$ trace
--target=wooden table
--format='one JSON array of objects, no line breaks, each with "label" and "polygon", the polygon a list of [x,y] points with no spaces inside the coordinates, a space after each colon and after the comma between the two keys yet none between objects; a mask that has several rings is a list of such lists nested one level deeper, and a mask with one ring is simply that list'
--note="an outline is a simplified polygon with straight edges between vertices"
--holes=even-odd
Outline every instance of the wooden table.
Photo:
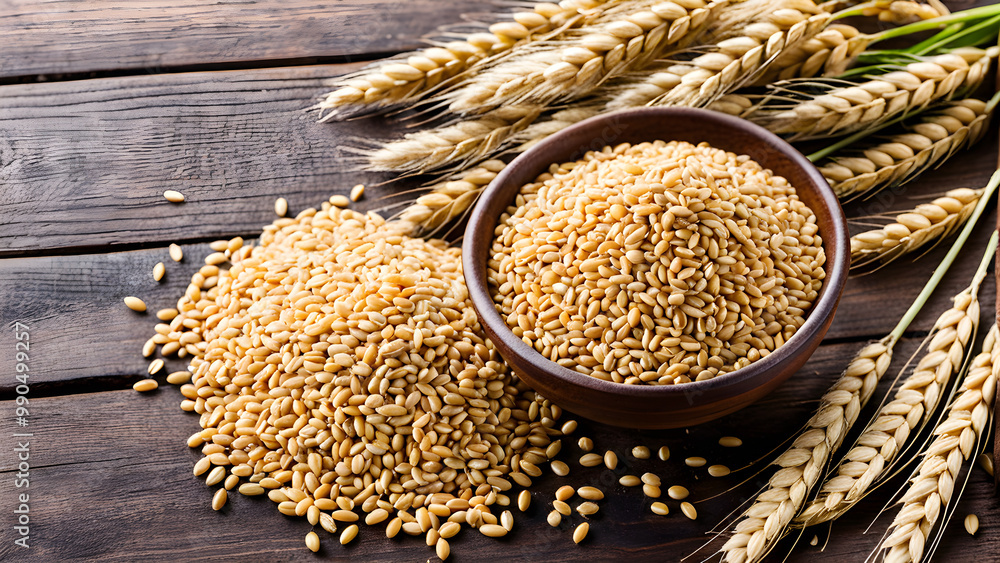
[{"label": "wooden table", "polygon": [[[130,389],[148,364],[139,353],[156,320],[125,309],[123,296],[141,295],[153,310],[173,304],[214,239],[254,235],[273,218],[272,201],[282,195],[295,212],[376,177],[354,172],[337,149],[351,136],[382,137],[399,130],[378,120],[319,125],[307,108],[323,93],[330,78],[358,68],[365,61],[417,46],[419,37],[441,24],[459,21],[459,13],[489,10],[488,2],[443,0],[246,3],[87,2],[11,0],[0,4],[0,321],[0,510],[4,515],[0,559],[14,561],[239,559],[253,561],[312,560],[302,541],[309,523],[280,515],[269,500],[236,495],[221,513],[209,508],[212,491],[190,471],[199,454],[185,446],[186,437],[198,429],[197,418],[179,410],[180,393],[171,386],[143,396]],[[916,263],[901,261],[875,275],[849,280],[836,320],[823,346],[799,374],[763,402],[716,422],[687,430],[656,432],[615,429],[582,422],[578,432],[619,453],[621,471],[659,473],[665,485],[686,484],[699,503],[696,522],[682,517],[674,500],[668,518],[653,515],[639,492],[618,487],[614,471],[574,468],[569,478],[541,478],[528,514],[516,514],[516,531],[500,541],[465,530],[452,543],[453,560],[676,560],[694,551],[716,524],[757,490],[768,474],[762,463],[719,480],[680,461],[694,454],[738,469],[778,446],[807,419],[823,391],[867,340],[887,335],[945,252],[940,247]],[[904,479],[897,477],[835,524],[826,551],[808,544],[815,533],[824,543],[829,527],[807,530],[790,558],[796,561],[862,561],[892,518],[887,514],[861,535]],[[998,144],[994,128],[983,142],[902,191],[848,207],[850,217],[910,207],[918,200],[956,186],[982,187],[995,167]],[[993,561],[1000,538],[1000,507],[987,474],[975,468],[956,514],[978,513],[982,527],[974,538],[952,521],[938,554],[939,561]],[[609,492],[584,546],[573,545],[568,529],[544,524],[553,489],[564,484],[599,484]],[[908,358],[953,296],[969,282],[995,219],[988,217],[898,347],[897,360]],[[358,540],[345,549],[322,530],[323,558],[375,561],[422,561],[434,555],[419,538],[386,539],[380,529],[363,528]],[[30,335],[30,403],[26,426],[18,427],[15,415],[15,322],[24,323]],[[12,528],[20,494],[29,494],[30,548],[17,547]],[[636,461],[626,451],[637,445],[671,447],[670,461]],[[30,486],[17,489],[17,443],[29,442]],[[381,208],[386,197],[409,186],[370,188],[359,209]],[[995,291],[991,281],[982,291],[984,333],[992,318]],[[168,260],[166,245],[182,243],[186,257],[180,265]],[[189,201],[177,206],[162,199],[164,189],[180,189]],[[724,450],[715,443],[724,434],[742,437],[743,447]],[[169,265],[165,283],[154,283],[150,270],[160,260]],[[568,439],[561,458],[574,461],[581,451]],[[183,361],[170,360],[169,370],[183,369]],[[901,360],[879,388],[886,390]]]}]

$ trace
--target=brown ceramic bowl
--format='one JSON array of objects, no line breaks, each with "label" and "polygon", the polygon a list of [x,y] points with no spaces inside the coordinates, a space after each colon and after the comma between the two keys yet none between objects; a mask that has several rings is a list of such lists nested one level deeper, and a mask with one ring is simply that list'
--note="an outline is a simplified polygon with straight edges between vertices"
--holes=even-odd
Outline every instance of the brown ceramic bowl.
[{"label": "brown ceramic bowl", "polygon": [[[530,386],[565,409],[595,421],[631,428],[678,428],[707,422],[742,408],[763,397],[798,371],[818,347],[831,323],[848,275],[849,259],[848,233],[844,215],[832,190],[817,169],[792,146],[759,126],[724,114],[689,108],[643,108],[602,115],[586,120],[549,137],[514,160],[488,187],[470,216],[463,243],[463,265],[470,296],[485,331],[509,365]],[[495,308],[487,284],[487,261],[498,219],[522,187],[547,170],[551,163],[576,160],[588,151],[624,142],[636,143],[655,140],[701,142],[739,154],[746,154],[763,166],[788,179],[796,187],[800,198],[815,211],[827,258],[825,284],[800,330],[772,354],[742,369],[708,380],[668,386],[623,385],[583,375],[548,360],[514,335]]]}]

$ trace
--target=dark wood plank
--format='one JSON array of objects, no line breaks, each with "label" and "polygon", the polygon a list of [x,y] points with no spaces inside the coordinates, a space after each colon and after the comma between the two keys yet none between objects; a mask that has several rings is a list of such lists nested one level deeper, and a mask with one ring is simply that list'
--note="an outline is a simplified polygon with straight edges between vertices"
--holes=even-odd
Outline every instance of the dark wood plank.
[{"label": "dark wood plank", "polygon": [[[180,393],[171,386],[143,396],[130,390],[38,399],[30,401],[30,486],[26,489],[0,488],[0,505],[13,510],[16,492],[29,493],[31,548],[27,551],[7,541],[0,543],[0,560],[47,561],[81,558],[104,561],[147,560],[162,561],[246,558],[273,561],[312,560],[302,541],[310,527],[305,520],[280,516],[270,501],[233,495],[229,505],[217,514],[208,506],[213,492],[190,472],[199,454],[185,446],[186,437],[198,430],[197,417],[179,411]],[[700,547],[708,531],[754,492],[764,476],[752,477],[759,466],[719,479],[708,477],[705,468],[690,469],[681,460],[695,454],[734,468],[745,466],[776,446],[806,420],[817,398],[857,345],[824,346],[803,371],[766,401],[709,425],[677,431],[629,431],[583,422],[575,437],[566,439],[561,457],[573,467],[567,479],[547,474],[533,488],[533,505],[525,515],[515,510],[515,531],[501,542],[465,529],[451,544],[454,561],[483,561],[499,556],[512,561],[566,561],[638,558],[655,561],[676,560]],[[977,512],[983,524],[975,539],[963,533],[960,522],[952,522],[939,561],[990,559],[1000,539],[1000,507],[984,472],[976,469],[958,514]],[[882,519],[868,536],[859,535],[895,488],[896,482],[868,498],[837,524],[830,547],[824,554],[806,544],[813,533],[809,532],[791,560],[860,561],[877,542],[878,532],[888,524]],[[569,524],[554,530],[544,522],[554,489],[564,484],[601,486],[607,493],[585,544],[573,546]],[[324,557],[339,560],[394,561],[434,558],[421,538],[386,539],[381,527],[363,527],[358,541],[346,548],[320,529]],[[653,515],[641,492],[617,485],[618,474],[656,472],[667,485],[685,484],[698,504],[699,518],[693,522],[680,515],[677,501],[667,500],[672,513],[666,518]],[[621,464],[615,472],[600,468],[583,469],[574,462],[581,454],[574,441],[579,434],[593,437],[599,450],[615,449]],[[671,460],[634,460],[627,451],[637,445],[670,446]],[[0,452],[0,475],[12,484],[15,462],[12,445]],[[735,449],[721,449],[716,442],[723,435],[741,436],[745,445]],[[906,341],[899,352],[910,354],[917,342]],[[7,401],[0,408],[10,414],[13,406]],[[735,486],[734,491],[706,500]]]},{"label": "dark wood plank", "polygon": [[79,0],[57,0],[41,4],[27,0],[11,0],[0,3],[0,36],[4,37],[4,56],[0,63],[0,78],[87,73],[97,71],[159,72],[164,68],[197,65],[360,56],[410,50],[421,45],[420,38],[442,24],[459,22],[462,13],[488,11],[493,3],[488,0],[411,0],[404,2],[377,0],[355,0],[332,2],[290,0],[279,2],[165,2],[161,0],[94,2]]},{"label": "dark wood plank", "polygon": [[[0,87],[0,214],[0,256],[88,249],[251,234],[272,218],[272,199],[285,195],[294,209],[309,205],[334,193],[346,193],[356,182],[373,183],[388,177],[357,172],[357,165],[345,159],[339,148],[360,136],[367,139],[390,138],[400,133],[400,127],[381,118],[322,125],[304,110],[324,91],[323,80],[356,67],[338,65],[264,70],[181,74]],[[884,196],[852,207],[847,212],[854,216],[913,206],[908,196],[938,193],[955,186],[983,186],[993,171],[998,144],[994,134],[971,150],[957,155],[946,167],[929,172],[883,206]],[[370,191],[360,208],[367,209],[385,206],[379,196],[416,185],[412,182]],[[170,205],[160,195],[166,189],[179,189],[189,197],[185,205]]]},{"label": "dark wood plank", "polygon": [[[33,352],[47,363],[37,371],[35,383],[51,386],[45,393],[58,393],[60,385],[89,385],[88,379],[100,378],[104,385],[125,386],[140,378],[148,362],[139,354],[145,340],[153,334],[154,311],[174,306],[206,255],[211,252],[207,244],[183,245],[185,257],[181,264],[170,261],[166,247],[100,254],[0,259],[0,321],[4,326],[17,320],[31,327]],[[849,280],[828,340],[855,340],[881,337],[889,333],[921,289],[948,248],[944,245],[916,263],[901,261],[876,274]],[[909,329],[913,331],[928,331],[939,313],[948,308],[951,297],[966,287],[979,263],[994,220],[987,216],[923,311]],[[141,297],[151,310],[149,314],[138,314],[126,308],[121,299],[130,295]],[[159,261],[166,263],[168,273],[163,283],[152,280],[152,267]],[[992,310],[994,299],[992,288],[982,290],[983,310]],[[0,393],[9,393],[14,384],[0,379]],[[170,360],[170,370],[184,369],[184,360]],[[191,213],[198,203],[184,204],[183,212]],[[258,225],[271,219],[262,217]],[[0,359],[8,351],[0,349]]]}]

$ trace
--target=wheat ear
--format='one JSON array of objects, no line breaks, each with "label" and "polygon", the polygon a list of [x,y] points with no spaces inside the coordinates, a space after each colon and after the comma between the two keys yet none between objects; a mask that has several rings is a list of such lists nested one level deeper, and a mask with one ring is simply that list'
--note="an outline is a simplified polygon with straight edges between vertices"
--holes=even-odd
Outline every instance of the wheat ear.
[{"label": "wheat ear", "polygon": [[867,269],[875,265],[881,266],[904,255],[910,254],[936,243],[949,236],[962,226],[971,215],[985,192],[984,189],[975,190],[964,188],[947,191],[944,196],[895,216],[895,221],[879,229],[862,232],[851,237],[851,270]]},{"label": "wheat ear", "polygon": [[[947,272],[967,240],[975,221],[966,226],[912,304],[891,333],[880,341],[866,346],[851,362],[845,371],[820,400],[819,408],[807,423],[805,430],[796,437],[791,447],[773,463],[781,468],[772,475],[764,492],[758,495],[736,523],[731,537],[721,548],[728,563],[756,562],[763,558],[785,534],[793,518],[799,513],[825,469],[831,455],[838,448],[889,366],[894,346]],[[988,190],[992,193],[1000,183],[1000,170],[991,178]],[[984,206],[979,206],[973,216],[977,218]]]},{"label": "wheat ear", "polygon": [[783,17],[803,16],[799,20],[785,29],[781,29],[788,20],[770,25],[748,26],[743,37],[723,40],[707,53],[697,56],[689,63],[668,67],[676,76],[676,84],[652,100],[648,105],[701,107],[738,88],[751,80],[771,63],[786,49],[791,48],[804,39],[814,35],[829,23],[831,16],[825,13],[809,16],[793,10],[782,10],[771,15]]},{"label": "wheat ear", "polygon": [[890,365],[894,346],[899,339],[891,335],[878,342],[868,345],[858,353],[841,376],[820,400],[820,407],[807,424],[807,429],[796,438],[791,447],[773,462],[781,468],[769,479],[767,489],[757,497],[735,526],[733,534],[721,549],[728,563],[754,562],[761,560],[785,533],[787,528],[806,501],[812,489],[822,475],[832,452],[836,450],[857,418],[862,407],[872,395],[878,382]]},{"label": "wheat ear", "polygon": [[423,173],[444,168],[459,169],[486,158],[498,151],[511,137],[532,123],[541,111],[537,105],[521,106],[501,106],[475,118],[466,119],[444,126],[408,134],[402,139],[384,144],[368,156],[368,169],[378,171],[392,171],[406,173]]},{"label": "wheat ear", "polygon": [[834,76],[842,74],[854,60],[856,56],[867,48],[871,41],[871,35],[863,35],[853,26],[837,23],[828,26],[818,33],[782,53],[757,78],[756,85],[764,86],[778,81],[799,78],[808,78],[821,75]]},{"label": "wheat ear", "polygon": [[568,34],[562,43],[521,54],[516,54],[482,70],[458,87],[440,94],[431,100],[447,104],[451,112],[464,115],[481,113],[502,105],[534,104],[544,107],[556,102],[578,98],[589,92],[606,79],[642,65],[659,55],[669,46],[680,48],[696,39],[713,12],[727,4],[728,0],[714,0],[710,5],[701,0],[670,0],[654,4],[647,10],[624,14],[616,21],[585,27]]},{"label": "wheat ear", "polygon": [[404,223],[413,236],[424,236],[434,233],[454,219],[462,215],[469,209],[480,193],[507,164],[498,160],[488,160],[475,168],[457,175],[453,178],[429,187],[429,192],[419,197],[401,212],[396,221]]},{"label": "wheat ear", "polygon": [[986,102],[971,97],[946,104],[935,110],[903,122],[903,132],[866,142],[862,147],[851,146],[847,155],[827,157],[816,164],[839,198],[850,199],[873,193],[879,190],[904,184],[926,169],[940,164],[962,148],[970,146],[979,140],[986,131],[989,118],[996,101]]},{"label": "wheat ear", "polygon": [[326,95],[317,106],[324,120],[339,119],[376,111],[418,99],[424,93],[473,66],[480,61],[534,41],[545,40],[596,17],[606,0],[564,0],[558,4],[545,2],[536,4],[531,11],[518,11],[511,14],[512,21],[498,22],[489,26],[487,32],[474,33],[460,41],[451,41],[438,46],[404,54],[372,65],[360,71],[340,78],[333,83],[334,90]]},{"label": "wheat ear", "polygon": [[914,471],[900,501],[901,506],[878,549],[888,563],[917,562],[922,561],[932,529],[940,522],[939,531],[947,521],[949,507],[957,502],[961,487],[956,495],[955,485],[964,464],[979,450],[977,446],[987,431],[992,417],[992,409],[1000,363],[1000,347],[996,346],[997,328],[994,324],[984,343],[981,353],[974,358],[955,399],[951,402],[946,416],[933,430],[934,439],[921,454],[923,459]]},{"label": "wheat ear", "polygon": [[[974,90],[980,83],[999,48],[992,47],[987,50],[964,48],[906,65],[904,69],[872,77],[859,83],[847,86],[840,80],[809,79],[789,81],[773,86],[776,102],[768,101],[753,108],[745,117],[777,133],[787,135],[793,139],[804,140],[851,133],[876,126],[894,117],[918,111],[932,103],[951,99],[956,95]],[[826,92],[818,95],[804,92],[819,87]]]},{"label": "wheat ear", "polygon": [[834,476],[823,483],[817,498],[809,503],[795,521],[798,525],[809,526],[838,518],[888,476],[894,461],[907,445],[908,441],[917,435],[934,413],[951,380],[963,367],[971,338],[975,335],[980,316],[978,292],[987,270],[983,266],[976,274],[970,286],[954,297],[953,306],[936,320],[927,348],[911,375],[904,380],[892,400],[881,408],[878,415],[870,422],[837,468]]}]

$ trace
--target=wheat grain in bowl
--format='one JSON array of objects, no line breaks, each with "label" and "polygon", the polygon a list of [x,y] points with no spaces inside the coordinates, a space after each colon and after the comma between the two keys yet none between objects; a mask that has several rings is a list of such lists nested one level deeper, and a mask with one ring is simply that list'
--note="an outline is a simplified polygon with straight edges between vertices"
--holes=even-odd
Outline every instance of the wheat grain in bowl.
[{"label": "wheat grain in bowl", "polygon": [[497,309],[515,335],[551,361],[584,374],[616,383],[664,385],[704,380],[742,368],[772,353],[799,329],[823,285],[825,256],[815,214],[796,194],[795,187],[748,157],[700,143],[654,141],[633,145],[626,143],[586,153],[579,161],[552,165],[548,172],[522,187],[513,205],[499,218],[487,266],[491,293]]}]

